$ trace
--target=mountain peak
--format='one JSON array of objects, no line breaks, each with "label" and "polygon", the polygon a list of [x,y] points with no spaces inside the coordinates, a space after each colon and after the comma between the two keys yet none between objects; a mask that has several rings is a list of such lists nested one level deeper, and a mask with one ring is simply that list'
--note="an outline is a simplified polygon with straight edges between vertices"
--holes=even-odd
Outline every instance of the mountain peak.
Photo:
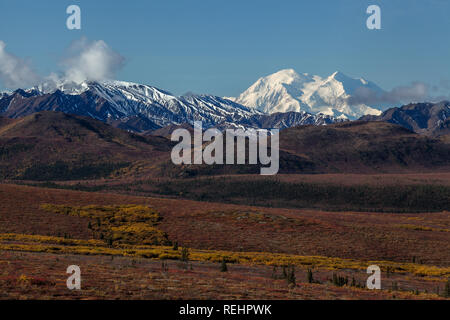
[{"label": "mountain peak", "polygon": [[265,77],[259,79],[265,82],[269,82],[275,84],[280,84],[287,83],[287,84],[291,83],[300,78],[300,75],[293,69],[284,69]]},{"label": "mountain peak", "polygon": [[335,71],[330,77],[334,78],[341,75],[343,73],[339,71]]},{"label": "mountain peak", "polygon": [[295,70],[291,68],[286,68],[288,69],[283,69],[273,74],[276,75],[289,75],[293,76],[298,75],[296,71]]},{"label": "mountain peak", "polygon": [[327,78],[332,79],[334,79],[341,82],[354,82],[356,81],[361,83],[361,86],[368,85],[369,85],[369,81],[362,77],[358,78],[353,78],[348,76],[340,71],[335,71],[335,72]]},{"label": "mountain peak", "polygon": [[356,119],[366,114],[378,115],[382,111],[373,107],[362,104],[356,106],[348,104],[348,99],[359,87],[366,87],[378,93],[384,92],[383,90],[374,84],[362,78],[358,79],[352,78],[339,71],[334,72],[330,76],[323,78],[316,75],[311,75],[307,73],[299,74],[294,69],[284,69],[262,78],[261,78],[234,100],[238,103],[268,113],[295,111],[296,112],[304,111],[316,114],[321,113],[342,118]]},{"label": "mountain peak", "polygon": [[335,71],[335,72],[331,74],[328,78],[330,79],[334,79],[338,81],[342,81],[353,80],[356,80],[348,76],[340,71]]},{"label": "mountain peak", "polygon": [[[113,125],[120,128],[137,132],[144,132],[169,125],[177,125],[202,120],[204,128],[214,127],[219,128],[282,128],[304,124],[327,124],[337,121],[334,118],[308,114],[304,112],[273,115],[268,115],[229,100],[211,95],[191,95],[179,97],[151,86],[121,81],[108,81],[104,82],[63,83],[58,87],[46,88],[46,93],[37,90],[35,95],[23,90],[16,94],[22,94],[22,98],[9,100],[8,96],[0,98],[0,115],[15,118],[23,117],[41,111],[56,111],[90,117]],[[278,90],[283,91],[286,84],[282,83],[274,85]],[[272,87],[272,84],[262,83],[263,86]],[[287,74],[296,75],[291,70]]]}]

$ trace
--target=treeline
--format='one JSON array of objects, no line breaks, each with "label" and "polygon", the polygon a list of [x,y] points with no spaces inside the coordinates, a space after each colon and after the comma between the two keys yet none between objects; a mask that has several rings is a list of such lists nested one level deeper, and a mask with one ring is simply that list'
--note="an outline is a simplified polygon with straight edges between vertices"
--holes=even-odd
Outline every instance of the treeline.
[{"label": "treeline", "polygon": [[115,163],[109,162],[105,162],[88,164],[72,164],[61,161],[50,164],[40,163],[36,163],[27,168],[24,172],[16,176],[16,179],[21,180],[46,181],[59,180],[71,180],[94,179],[106,177],[116,170],[129,166],[130,164],[126,162]]},{"label": "treeline", "polygon": [[437,185],[399,185],[375,186],[365,185],[349,186],[325,184],[301,183],[294,183],[282,182],[275,179],[253,180],[236,180],[228,178],[210,178],[206,179],[174,180],[158,183],[156,192],[166,195],[178,195],[182,194],[184,198],[203,201],[231,202],[241,204],[257,205],[274,207],[313,208],[328,210],[349,210],[387,212],[419,212],[448,210],[450,206],[450,187]]}]

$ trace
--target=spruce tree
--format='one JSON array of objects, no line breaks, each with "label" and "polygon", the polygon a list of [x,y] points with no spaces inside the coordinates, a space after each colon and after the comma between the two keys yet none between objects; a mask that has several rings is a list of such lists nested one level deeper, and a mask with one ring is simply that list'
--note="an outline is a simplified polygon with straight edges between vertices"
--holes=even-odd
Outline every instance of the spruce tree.
[{"label": "spruce tree", "polygon": [[314,282],[312,270],[310,269],[308,269],[307,272],[307,279],[308,283],[312,283]]},{"label": "spruce tree", "polygon": [[223,272],[227,272],[228,270],[227,266],[226,261],[224,258],[221,263],[221,270],[219,271]]},{"label": "spruce tree", "polygon": [[447,281],[447,282],[445,286],[444,293],[444,297],[449,298],[450,296],[450,277]]}]

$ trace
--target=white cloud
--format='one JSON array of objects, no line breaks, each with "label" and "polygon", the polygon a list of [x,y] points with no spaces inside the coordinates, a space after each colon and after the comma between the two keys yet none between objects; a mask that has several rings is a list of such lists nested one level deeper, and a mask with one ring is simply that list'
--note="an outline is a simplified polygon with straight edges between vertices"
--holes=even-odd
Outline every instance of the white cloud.
[{"label": "white cloud", "polygon": [[95,81],[100,81],[108,79],[113,79],[116,73],[124,64],[124,59],[121,55],[114,51],[102,40],[94,41],[89,41],[84,37],[79,40],[73,42],[69,49],[67,58],[63,60],[64,74],[64,80],[68,81],[72,81],[76,83],[80,83],[86,80]]},{"label": "white cloud", "polygon": [[426,84],[418,81],[406,86],[400,86],[396,87],[389,91],[382,93],[377,93],[369,88],[361,87],[356,89],[353,95],[348,100],[349,104],[353,105],[358,104],[366,104],[371,105],[379,103],[387,103],[394,104],[398,103],[419,102],[432,99],[429,95],[429,86]]},{"label": "white cloud", "polygon": [[78,84],[84,81],[100,81],[110,79],[114,79],[116,73],[123,65],[125,59],[119,54],[113,50],[102,40],[90,41],[83,36],[81,39],[74,41],[68,49],[66,54],[61,63],[62,70],[42,78],[35,73],[29,62],[10,53],[5,50],[6,44],[0,40],[0,83],[4,86],[11,89],[24,88],[30,87],[39,84],[46,88],[54,88],[57,84],[64,83],[74,83]]},{"label": "white cloud", "polygon": [[16,56],[6,51],[6,44],[0,40],[0,82],[6,87],[15,89],[21,87],[21,88],[35,85],[40,82],[40,77],[35,73],[30,65],[27,61]]}]

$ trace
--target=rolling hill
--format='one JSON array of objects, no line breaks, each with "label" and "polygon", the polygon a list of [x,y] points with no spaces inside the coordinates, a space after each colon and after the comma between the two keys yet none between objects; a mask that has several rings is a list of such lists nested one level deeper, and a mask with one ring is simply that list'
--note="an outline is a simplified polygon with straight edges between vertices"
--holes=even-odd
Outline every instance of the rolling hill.
[{"label": "rolling hill", "polygon": [[0,177],[4,179],[47,180],[71,180],[76,179],[99,178],[107,176],[116,170],[127,167],[133,163],[144,161],[158,162],[161,157],[167,155],[172,144],[165,138],[153,136],[144,137],[121,130],[88,117],[70,115],[59,112],[44,111],[15,120],[0,118]]},{"label": "rolling hill", "polygon": [[[435,172],[450,170],[450,144],[448,139],[435,138],[417,134],[401,126],[389,123],[378,122],[353,121],[322,126],[307,125],[290,128],[280,131],[280,168],[279,173],[312,173],[316,174],[325,173],[402,173]],[[239,166],[229,165],[198,165],[176,166],[166,163],[167,176],[178,177],[187,177],[209,175],[244,174],[259,174],[260,165],[243,165]]]},{"label": "rolling hill", "polygon": [[[325,126],[303,126],[284,130],[280,136],[280,149],[310,162],[314,172],[359,172],[363,173],[376,172],[414,172],[419,170],[432,171],[450,167],[450,144],[444,140],[427,137],[412,132],[400,126],[391,123],[355,121]],[[295,165],[295,161],[280,165],[284,172],[291,172],[291,165]]]},{"label": "rolling hill", "polygon": [[[143,176],[184,177],[205,175],[259,173],[260,165],[190,165],[176,166],[171,163],[170,156],[171,149],[174,143],[170,141],[170,132],[178,126],[170,126],[147,135],[137,135],[90,118],[49,111],[44,111],[18,119],[0,118],[0,169],[2,179],[41,180],[66,180],[97,179],[105,177]],[[308,125],[285,129],[280,132],[280,173],[375,173],[434,172],[450,169],[450,144],[448,140],[423,136],[391,123],[354,121],[323,126]],[[190,128],[186,125],[180,127]]]}]

